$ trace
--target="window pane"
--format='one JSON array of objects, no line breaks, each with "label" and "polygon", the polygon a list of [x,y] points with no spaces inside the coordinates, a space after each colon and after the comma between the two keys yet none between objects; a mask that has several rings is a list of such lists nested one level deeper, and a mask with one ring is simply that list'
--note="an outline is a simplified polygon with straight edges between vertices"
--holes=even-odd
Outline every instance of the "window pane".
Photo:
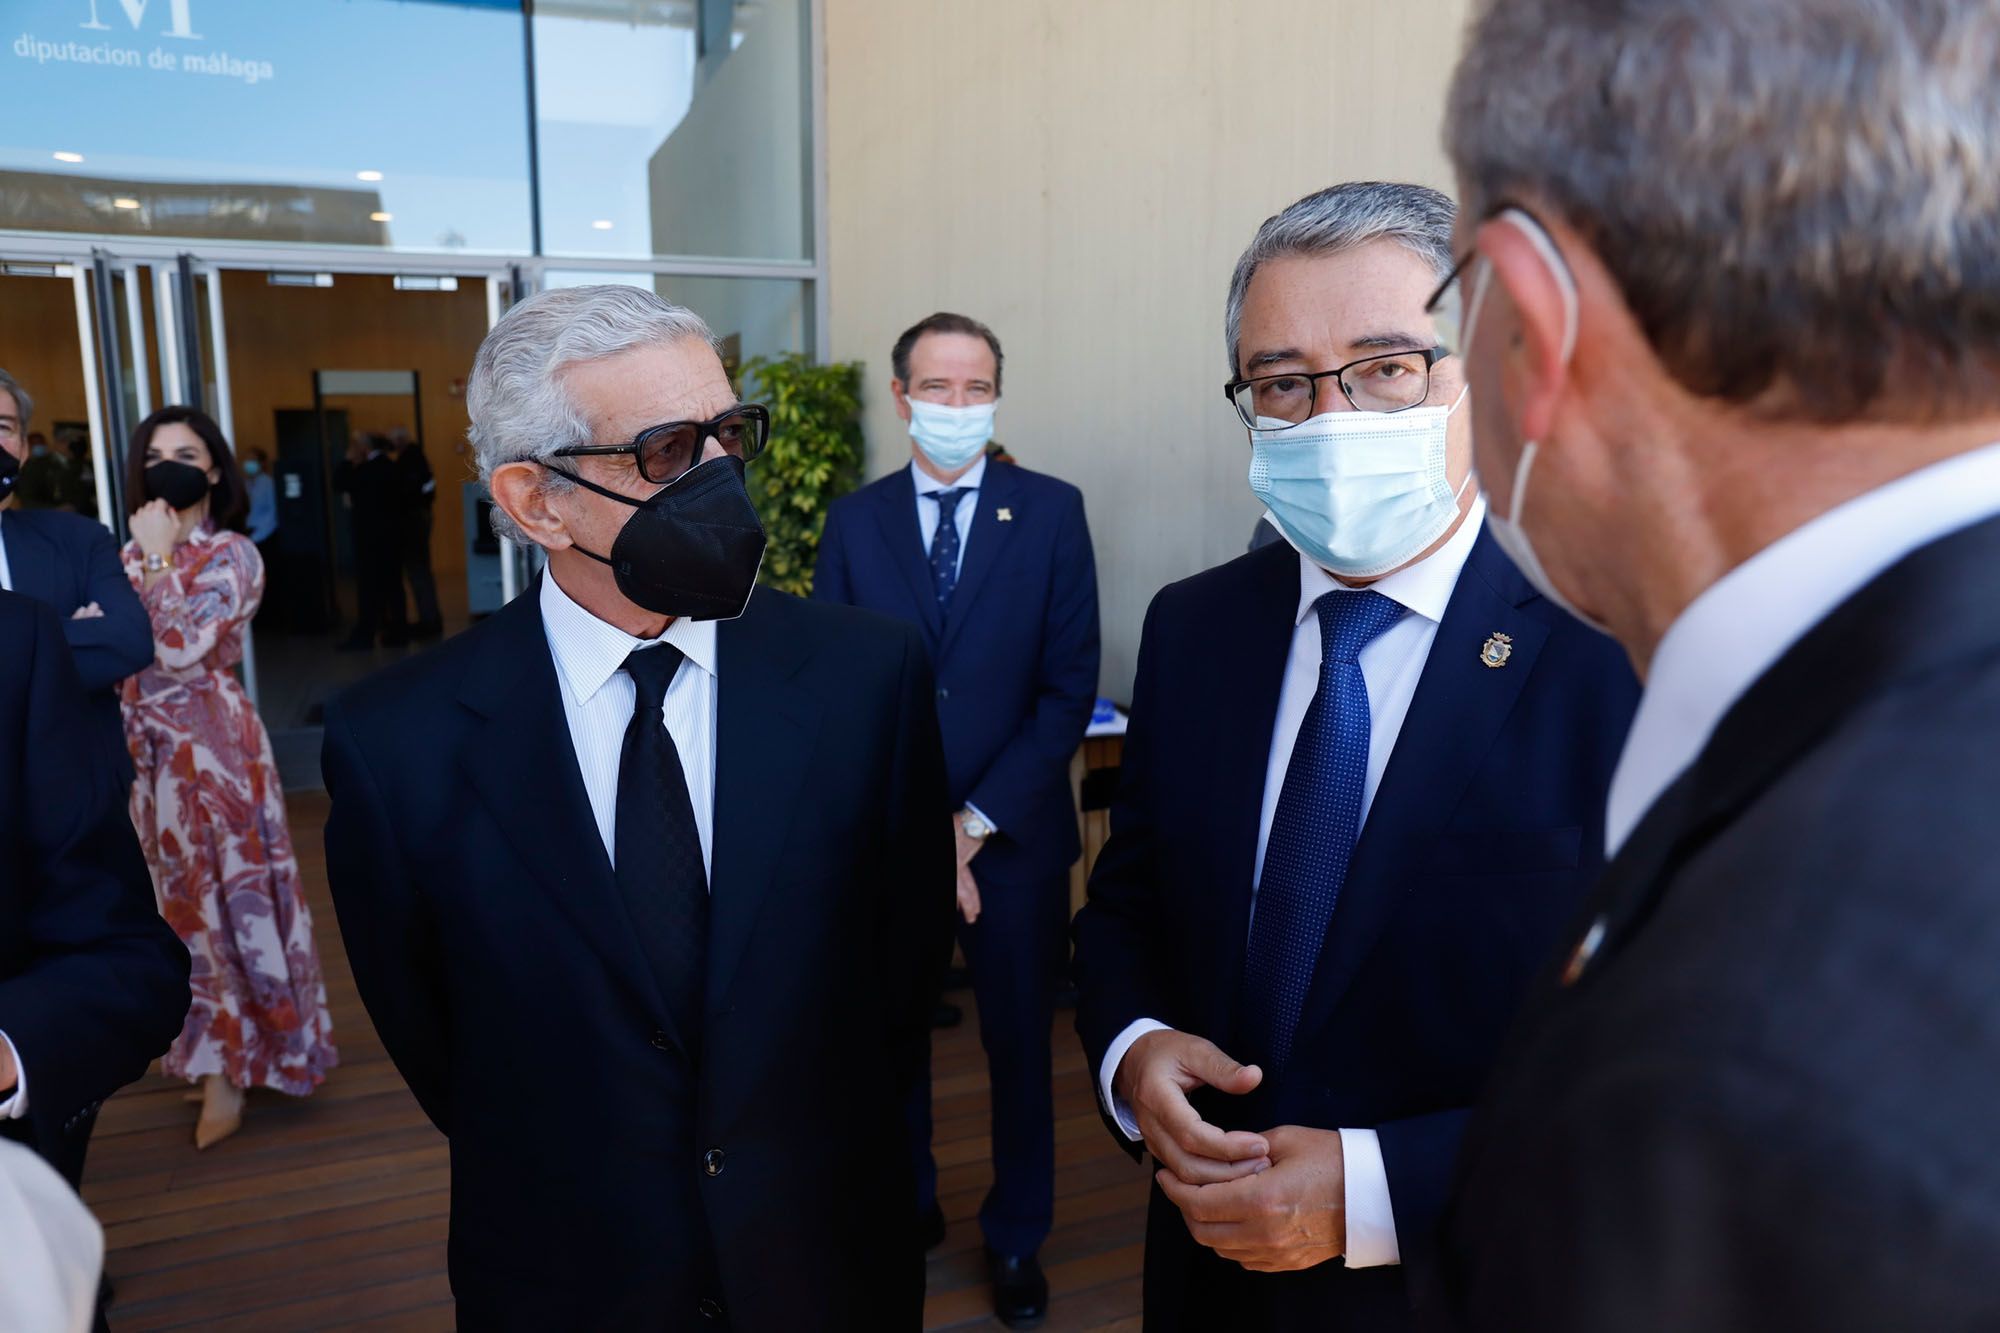
[{"label": "window pane", "polygon": [[527,251],[530,243],[524,22],[518,0],[284,0],[11,0],[0,71],[6,111],[0,119],[0,228],[374,246],[411,251]]},{"label": "window pane", "polygon": [[570,270],[546,273],[543,284],[549,289],[602,283],[631,285],[655,292],[667,300],[690,308],[707,322],[717,338],[724,363],[733,381],[741,364],[754,357],[810,351],[812,334],[809,283],[793,280],[672,276],[641,273]]},{"label": "window pane", "polygon": [[794,259],[809,257],[809,193],[807,0],[538,0],[533,17],[540,199],[545,253],[631,257],[662,255]]}]

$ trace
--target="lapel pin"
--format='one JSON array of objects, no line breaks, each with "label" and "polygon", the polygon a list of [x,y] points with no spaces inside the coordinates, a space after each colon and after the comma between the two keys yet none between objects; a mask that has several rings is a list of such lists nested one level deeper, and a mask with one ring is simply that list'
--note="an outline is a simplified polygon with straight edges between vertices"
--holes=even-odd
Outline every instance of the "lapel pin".
[{"label": "lapel pin", "polygon": [[1507,634],[1495,632],[1487,638],[1480,651],[1480,659],[1486,667],[1496,669],[1503,667],[1509,662],[1513,650],[1511,637]]},{"label": "lapel pin", "polygon": [[1561,985],[1566,988],[1572,986],[1579,980],[1601,946],[1607,930],[1606,919],[1601,916],[1594,920],[1572,953],[1561,976]]},{"label": "lapel pin", "polygon": [[1013,521],[1013,516],[1011,508],[998,508],[996,515],[997,522],[1009,522]]}]

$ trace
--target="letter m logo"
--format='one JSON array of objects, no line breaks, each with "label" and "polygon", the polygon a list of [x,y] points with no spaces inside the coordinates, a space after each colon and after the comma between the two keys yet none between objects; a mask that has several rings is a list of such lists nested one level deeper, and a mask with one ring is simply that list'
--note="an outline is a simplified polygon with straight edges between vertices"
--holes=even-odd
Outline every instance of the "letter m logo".
[{"label": "letter m logo", "polygon": [[[202,36],[191,29],[191,0],[166,0],[170,25],[163,35],[180,39],[199,40]],[[154,0],[114,0],[134,30],[142,28],[148,9]],[[110,26],[100,19],[100,0],[87,0],[90,16],[90,20],[81,26],[88,30],[111,31]]]}]

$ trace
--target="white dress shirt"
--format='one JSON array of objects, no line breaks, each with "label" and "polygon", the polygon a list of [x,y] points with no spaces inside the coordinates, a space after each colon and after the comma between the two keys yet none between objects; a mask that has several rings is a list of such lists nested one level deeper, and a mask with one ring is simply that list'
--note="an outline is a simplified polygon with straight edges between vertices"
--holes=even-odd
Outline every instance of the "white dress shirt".
[{"label": "white dress shirt", "polygon": [[[1426,559],[1379,580],[1367,588],[1402,604],[1409,612],[1362,649],[1357,658],[1371,705],[1370,750],[1359,819],[1364,824],[1404,721],[1447,606],[1484,521],[1487,503],[1481,494],[1449,541]],[[1254,870],[1252,916],[1275,811],[1300,728],[1317,689],[1322,657],[1322,632],[1313,606],[1325,593],[1355,594],[1307,557],[1300,554],[1300,596],[1268,759]],[[1354,1269],[1401,1262],[1386,1174],[1377,1133],[1373,1128],[1344,1128],[1340,1131],[1344,1161],[1347,1232],[1346,1265]],[[1129,1024],[1112,1043],[1100,1068],[1099,1091],[1115,1120],[1132,1141],[1142,1138],[1129,1106],[1112,1094],[1112,1078],[1133,1041],[1166,1025],[1146,1017]]]},{"label": "white dress shirt", "polygon": [[[11,574],[5,546],[4,533],[0,533],[0,590],[12,591]],[[5,519],[5,511],[0,509],[0,527],[4,527]]]},{"label": "white dress shirt", "polygon": [[1926,467],[1830,510],[1766,547],[1702,592],[1674,621],[1660,643],[1608,794],[1606,858],[1614,857],[1650,807],[1705,748],[1717,724],[1742,695],[1802,637],[1852,595],[1906,555],[1944,536],[2000,513],[2000,443]]},{"label": "white dress shirt", "polygon": [[956,501],[954,519],[959,538],[958,566],[955,575],[963,568],[964,555],[976,509],[977,489],[982,486],[989,459],[983,454],[963,476],[949,486],[935,479],[913,460],[910,469],[915,485],[917,512],[923,553],[927,561],[940,519],[940,503],[925,497],[946,489],[966,488]]},{"label": "white dress shirt", "polygon": [[635,708],[635,685],[621,667],[631,652],[665,642],[680,650],[685,659],[667,689],[662,717],[679,755],[699,835],[705,871],[712,865],[714,782],[718,695],[716,622],[675,619],[658,640],[637,639],[578,606],[561,588],[552,570],[542,578],[540,604],[545,629],[561,684],[561,697],[578,764],[607,857],[615,863],[617,783],[624,735]]},{"label": "white dress shirt", "polygon": [[55,1170],[21,1144],[0,1140],[0,1328],[68,1333],[82,1333],[92,1327],[104,1248],[102,1227]]},{"label": "white dress shirt", "polygon": [[[12,1055],[17,1080],[14,1089],[4,1100],[0,1100],[0,1119],[19,1119],[27,1113],[26,1074],[20,1063],[18,1053],[4,1032],[0,1032],[0,1043],[4,1043]],[[5,547],[4,533],[0,533],[0,590],[12,591],[11,574]],[[0,510],[0,526],[5,524],[5,512]]]}]

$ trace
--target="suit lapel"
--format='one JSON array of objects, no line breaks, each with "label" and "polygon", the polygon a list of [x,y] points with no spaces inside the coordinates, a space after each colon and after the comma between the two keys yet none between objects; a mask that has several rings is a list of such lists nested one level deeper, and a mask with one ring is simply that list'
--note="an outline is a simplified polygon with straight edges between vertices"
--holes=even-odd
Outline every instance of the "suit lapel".
[{"label": "suit lapel", "polygon": [[876,519],[891,560],[905,580],[929,645],[935,650],[943,630],[943,617],[939,607],[917,516],[915,486],[906,466],[889,476],[877,494]]},{"label": "suit lapel", "polygon": [[559,692],[561,687],[542,623],[538,582],[494,615],[495,637],[474,660],[459,701],[482,719],[465,750],[462,768],[512,849],[562,911],[617,974],[639,989],[653,1013],[671,1019],[618,890],[583,783]]},{"label": "suit lapel", "polygon": [[[1439,838],[1532,674],[1548,635],[1547,626],[1521,609],[1538,596],[1503,557],[1489,534],[1481,531],[1455,587],[1351,861],[1301,1014],[1299,1036],[1330,1015],[1400,904],[1410,881],[1409,870]],[[1483,644],[1496,632],[1510,636],[1512,652],[1504,667],[1488,667],[1482,659]]]},{"label": "suit lapel", "polygon": [[718,626],[719,701],[711,891],[710,959],[707,1000],[711,1010],[724,1003],[768,898],[820,725],[821,702],[794,679],[810,655],[811,645],[787,630],[782,597],[759,588],[744,616]]},{"label": "suit lapel", "polygon": [[[1016,524],[1011,517],[1017,488],[1013,466],[989,460],[976,503],[959,578],[946,615],[939,659],[947,652],[993,570],[1002,563]],[[1010,513],[1009,521],[1001,522],[997,516],[1002,509]]]},{"label": "suit lapel", "polygon": [[1215,740],[1212,767],[1202,775],[1212,793],[1215,837],[1206,841],[1215,857],[1205,877],[1215,891],[1198,906],[1207,910],[1202,937],[1218,941],[1229,964],[1215,976],[1204,1031],[1221,1041],[1231,1035],[1245,959],[1257,844],[1271,740],[1296,622],[1300,591],[1298,556],[1291,546],[1276,542],[1247,558],[1256,578],[1247,595],[1225,608],[1212,627],[1217,660],[1224,663],[1207,701],[1208,716],[1181,723],[1211,729]]}]

